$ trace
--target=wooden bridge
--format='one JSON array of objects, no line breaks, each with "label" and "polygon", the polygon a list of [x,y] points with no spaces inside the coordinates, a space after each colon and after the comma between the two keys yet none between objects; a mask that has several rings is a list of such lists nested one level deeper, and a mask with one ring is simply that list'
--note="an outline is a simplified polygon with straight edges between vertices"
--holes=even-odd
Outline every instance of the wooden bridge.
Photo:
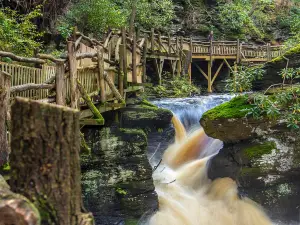
[{"label": "wooden bridge", "polygon": [[[33,58],[20,57],[8,52],[0,52],[0,57],[7,57],[11,59],[11,63],[0,62],[0,69],[1,73],[0,86],[10,85],[9,90],[10,97],[20,96],[29,98],[68,106],[82,110],[81,118],[90,118],[93,114],[84,104],[88,101],[84,95],[91,97],[94,103],[98,103],[98,109],[102,112],[117,109],[125,106],[126,95],[130,92],[143,91],[143,86],[147,81],[147,68],[152,61],[160,85],[164,64],[169,63],[170,72],[174,76],[181,76],[185,74],[192,76],[191,65],[194,64],[208,84],[208,92],[212,92],[212,86],[224,65],[229,67],[233,74],[237,71],[237,65],[243,63],[263,63],[283,54],[281,46],[272,46],[268,44],[264,46],[253,46],[235,41],[220,41],[204,42],[190,38],[163,36],[159,33],[155,33],[154,30],[140,32],[130,35],[123,29],[119,31],[112,31],[103,42],[88,37],[79,32],[74,31],[73,35],[68,41],[66,56],[59,58],[49,55],[40,54]],[[212,66],[214,62],[220,62],[215,70]],[[205,62],[206,66],[198,66],[199,61]],[[88,119],[84,119],[88,125]]]}]

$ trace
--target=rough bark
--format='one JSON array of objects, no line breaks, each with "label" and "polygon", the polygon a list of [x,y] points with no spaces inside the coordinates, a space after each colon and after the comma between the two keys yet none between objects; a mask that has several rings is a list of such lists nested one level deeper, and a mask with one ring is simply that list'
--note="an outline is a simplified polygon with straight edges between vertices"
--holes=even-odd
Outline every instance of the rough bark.
[{"label": "rough bark", "polygon": [[47,104],[21,98],[16,98],[15,102],[12,107],[12,143],[11,166],[12,173],[11,184],[12,190],[29,198],[39,210],[41,214],[42,224],[57,224],[64,225],[93,224],[93,220],[90,215],[81,213],[82,203],[81,195],[79,154],[80,146],[79,112],[65,107]]},{"label": "rough bark", "polygon": [[14,93],[30,90],[47,89],[51,89],[55,87],[55,85],[53,84],[37,84],[31,83],[29,84],[25,84],[11,87],[10,92],[12,93]]},{"label": "rough bark", "polygon": [[70,87],[71,103],[71,107],[77,109],[79,105],[79,98],[77,90],[77,81],[76,83],[77,77],[77,66],[76,55],[76,51],[74,42],[70,41],[68,41],[68,56],[69,60],[70,78]]},{"label": "rough bark", "polygon": [[21,57],[9,52],[0,51],[0,56],[3,57],[7,57],[11,58],[11,59],[19,62],[34,63],[44,64],[45,62],[44,60],[36,58],[33,58]]},{"label": "rough bark", "polygon": [[56,104],[65,106],[63,105],[67,104],[65,103],[66,99],[65,81],[64,74],[65,76],[65,70],[64,63],[57,63],[56,66],[56,77],[55,81],[56,87]]},{"label": "rough bark", "polygon": [[0,73],[0,166],[7,162],[9,153],[10,152],[7,137],[7,121],[8,109],[10,94],[10,88],[11,76],[5,73],[1,72]]}]

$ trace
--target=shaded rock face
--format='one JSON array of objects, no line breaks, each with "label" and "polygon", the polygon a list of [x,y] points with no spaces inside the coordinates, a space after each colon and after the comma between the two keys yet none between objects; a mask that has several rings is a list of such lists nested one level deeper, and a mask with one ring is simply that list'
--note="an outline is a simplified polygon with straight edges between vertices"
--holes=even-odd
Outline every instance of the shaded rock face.
[{"label": "shaded rock face", "polygon": [[[296,68],[300,67],[300,51],[298,52],[296,51],[291,53],[284,56],[289,60],[287,65],[287,60],[281,57],[282,58],[275,59],[271,62],[265,64],[263,68],[265,72],[262,79],[254,81],[253,86],[253,90],[255,91],[264,90],[271,86],[272,85],[282,83],[282,78],[278,73],[288,65],[288,68]],[[295,80],[295,82],[299,82],[299,80]]]},{"label": "shaded rock face", "polygon": [[275,220],[279,219],[285,221],[289,224],[299,219],[300,191],[300,137],[299,132],[292,131],[286,127],[285,123],[278,121],[276,123],[266,120],[255,121],[254,119],[236,118],[216,118],[210,121],[206,118],[205,123],[202,119],[201,123],[207,133],[213,137],[224,141],[224,146],[220,153],[210,161],[209,172],[209,178],[214,179],[220,177],[231,177],[239,182],[241,194],[249,197],[264,206],[268,214]]},{"label": "shaded rock face", "polygon": [[81,160],[82,170],[82,182],[84,202],[87,209],[94,213],[96,224],[106,225],[111,224],[119,224],[127,218],[140,218],[145,212],[157,209],[158,205],[157,196],[155,192],[152,177],[152,169],[147,158],[146,152],[147,146],[147,138],[145,133],[141,130],[112,128],[104,128],[100,130],[92,128],[85,128],[84,131],[88,144],[91,148],[92,152],[92,156],[82,156]]}]

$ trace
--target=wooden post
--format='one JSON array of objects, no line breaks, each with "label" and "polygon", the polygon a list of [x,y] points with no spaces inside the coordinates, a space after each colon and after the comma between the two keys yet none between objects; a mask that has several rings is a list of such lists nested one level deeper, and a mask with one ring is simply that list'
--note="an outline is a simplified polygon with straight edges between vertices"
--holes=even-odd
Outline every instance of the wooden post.
[{"label": "wooden post", "polygon": [[170,55],[172,51],[171,50],[171,40],[170,33],[168,33],[168,54]]},{"label": "wooden post", "polygon": [[161,51],[162,45],[161,47],[162,43],[161,38],[161,34],[162,33],[158,32],[158,39],[159,49],[158,49],[160,53]]},{"label": "wooden post", "polygon": [[271,48],[270,43],[267,43],[267,59],[269,62],[272,58],[271,53]]},{"label": "wooden post", "polygon": [[192,37],[190,37],[190,41],[189,46],[190,44],[189,48],[190,46],[189,62],[188,67],[188,72],[190,84],[193,82],[191,81],[192,75],[192,70],[191,65],[192,67],[193,53],[193,46]]},{"label": "wooden post", "polygon": [[10,150],[7,138],[7,129],[8,131],[7,125],[9,110],[10,89],[11,83],[11,76],[8,74],[0,71],[0,166],[4,165],[7,162],[10,151]]},{"label": "wooden post", "polygon": [[98,74],[99,74],[98,78],[100,82],[100,101],[102,104],[105,103],[106,99],[105,90],[104,71],[104,67],[103,52],[103,48],[102,48],[99,46],[97,46],[97,50],[98,66]]},{"label": "wooden post", "polygon": [[56,74],[55,78],[56,90],[56,104],[65,106],[63,105],[67,104],[65,103],[66,99],[65,81],[64,79],[65,71],[64,63],[56,63]]},{"label": "wooden post", "polygon": [[77,225],[82,224],[93,225],[93,219],[91,215],[82,213],[82,199],[79,156],[80,148],[79,112],[69,108],[21,98],[16,98],[12,108],[12,151],[10,161],[11,169],[13,176],[11,176],[10,185],[13,191],[29,198],[38,209],[41,215],[43,224]]},{"label": "wooden post", "polygon": [[123,65],[124,61],[123,56],[123,45],[121,44],[119,48],[119,59],[118,76],[118,88],[121,95],[124,96],[124,82],[123,84],[124,77],[123,70],[124,72]]},{"label": "wooden post", "polygon": [[208,92],[211,93],[212,91],[212,79],[211,75],[212,71],[212,61],[208,61]]},{"label": "wooden post", "polygon": [[126,32],[125,28],[122,28],[122,43],[123,47],[122,51],[123,57],[122,56],[123,60],[123,77],[124,75],[123,80],[124,78],[123,82],[123,86],[126,90],[127,86],[127,76],[128,72],[127,67],[128,66],[127,59],[127,49],[126,45],[127,47],[126,36]]},{"label": "wooden post", "polygon": [[137,57],[137,49],[136,34],[133,34],[133,38],[132,51],[132,83],[135,84],[137,83],[137,67],[136,63]]},{"label": "wooden post", "polygon": [[176,40],[176,55],[177,55],[179,59],[177,61],[177,71],[176,75],[179,76],[180,76],[181,70],[181,66],[180,55],[179,40],[177,35]]},{"label": "wooden post", "polygon": [[240,61],[240,54],[241,56],[240,47],[240,41],[241,40],[237,39],[237,48],[236,46],[237,50],[237,57],[236,61],[239,65]]},{"label": "wooden post", "polygon": [[185,72],[183,68],[183,38],[181,35],[180,40],[180,51],[179,55],[180,65],[180,72],[181,76],[185,75],[183,73]]},{"label": "wooden post", "polygon": [[212,67],[212,62],[213,48],[213,42],[211,38],[210,43],[210,45],[209,52],[210,57],[209,62],[210,60],[210,64]]},{"label": "wooden post", "polygon": [[145,35],[145,42],[143,48],[143,73],[142,82],[145,83],[146,83],[147,77],[147,71],[146,67],[147,63],[147,52],[148,38],[146,34]]},{"label": "wooden post", "polygon": [[153,54],[155,48],[153,47],[155,47],[154,34],[154,28],[151,28],[151,50]]},{"label": "wooden post", "polygon": [[109,86],[112,92],[116,98],[117,99],[122,103],[125,104],[125,101],[121,95],[118,91],[114,84],[114,83],[110,78],[107,73],[106,71],[104,74],[104,78],[107,83]]},{"label": "wooden post", "polygon": [[75,46],[74,42],[70,41],[69,40],[67,44],[68,46],[68,56],[69,60],[70,82],[70,87],[71,103],[71,107],[77,109],[79,106],[79,96],[77,88],[77,81],[76,83],[77,77],[77,66],[76,53]]},{"label": "wooden post", "polygon": [[234,62],[234,74],[233,72],[234,80],[234,92],[236,92],[236,75],[238,71],[237,64],[238,63]]}]

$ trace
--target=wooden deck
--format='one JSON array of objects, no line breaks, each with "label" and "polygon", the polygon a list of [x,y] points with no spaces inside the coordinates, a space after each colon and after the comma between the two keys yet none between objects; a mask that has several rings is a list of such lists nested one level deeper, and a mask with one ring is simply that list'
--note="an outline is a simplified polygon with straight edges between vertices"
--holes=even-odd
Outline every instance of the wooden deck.
[{"label": "wooden deck", "polygon": [[[238,64],[245,63],[263,63],[283,54],[281,46],[273,46],[269,44],[262,46],[256,46],[243,43],[239,41],[220,41],[204,42],[190,38],[163,36],[159,33],[155,33],[153,29],[149,31],[140,31],[131,36],[123,29],[119,31],[112,31],[104,41],[95,40],[75,31],[69,40],[66,58],[56,58],[50,55],[40,55],[35,58],[28,58],[20,57],[8,52],[0,52],[0,57],[7,57],[13,59],[12,63],[0,62],[0,70],[11,76],[11,98],[18,96],[69,106],[73,108],[82,109],[82,118],[91,118],[91,113],[84,109],[84,101],[78,88],[77,79],[86,92],[98,105],[99,110],[103,112],[125,107],[126,95],[129,91],[142,91],[143,84],[147,82],[147,62],[152,60],[160,84],[165,61],[169,61],[170,73],[174,76],[181,76],[185,74],[192,76],[191,66],[193,62],[199,71],[207,81],[208,87],[208,92],[212,92],[212,85],[224,66],[228,67],[235,73]],[[216,60],[222,61],[216,73],[212,75],[212,63]],[[208,67],[202,68],[196,64],[200,60],[206,62]],[[40,65],[36,69],[36,64]]]}]

